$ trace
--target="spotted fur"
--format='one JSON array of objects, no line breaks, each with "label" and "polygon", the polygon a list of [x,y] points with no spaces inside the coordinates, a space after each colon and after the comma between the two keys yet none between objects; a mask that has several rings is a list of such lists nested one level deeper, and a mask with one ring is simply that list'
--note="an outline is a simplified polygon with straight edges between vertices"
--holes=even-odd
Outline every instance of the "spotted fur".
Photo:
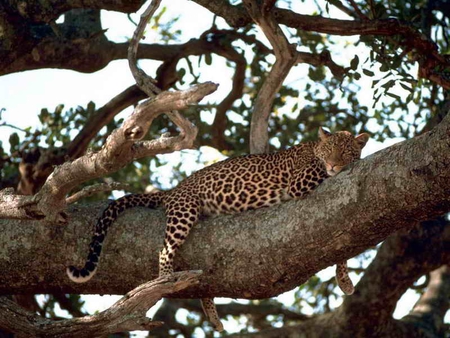
[{"label": "spotted fur", "polygon": [[[327,178],[336,175],[348,164],[360,158],[361,151],[368,139],[368,134],[361,134],[355,137],[350,133],[345,131],[332,134],[319,128],[319,142],[302,143],[289,149],[273,153],[242,156],[228,159],[209,166],[195,173],[183,181],[175,188],[169,191],[150,194],[139,194],[129,195],[112,202],[103,212],[96,225],[95,233],[89,248],[89,254],[84,267],[80,269],[70,266],[66,271],[71,280],[79,283],[88,281],[96,271],[103,243],[109,227],[116,218],[126,209],[141,206],[152,208],[162,206],[165,210],[167,221],[165,240],[159,259],[159,272],[161,276],[173,273],[173,260],[176,250],[183,244],[191,229],[198,221],[200,215],[225,214],[239,213],[248,210],[272,206],[287,200],[300,198],[308,194]],[[353,286],[348,276],[346,262],[337,265],[337,276],[340,287],[347,294],[353,293]],[[213,303],[212,299],[202,299],[202,305],[211,322],[220,330],[222,327]]]}]

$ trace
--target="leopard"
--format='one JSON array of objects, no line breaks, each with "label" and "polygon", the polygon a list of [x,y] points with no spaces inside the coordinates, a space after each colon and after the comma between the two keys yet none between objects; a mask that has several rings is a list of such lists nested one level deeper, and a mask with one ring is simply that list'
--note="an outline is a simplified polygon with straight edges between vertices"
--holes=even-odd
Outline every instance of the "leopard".
[{"label": "leopard", "polygon": [[[173,274],[173,263],[176,252],[185,241],[191,230],[198,222],[200,217],[222,214],[233,214],[271,206],[290,200],[304,198],[328,178],[335,176],[351,163],[360,159],[361,152],[370,137],[366,132],[355,136],[347,131],[329,132],[319,126],[317,141],[303,142],[286,149],[270,153],[254,154],[233,157],[217,162],[194,173],[173,189],[145,194],[130,194],[111,202],[98,219],[84,267],[68,266],[66,273],[73,282],[80,283],[87,282],[96,273],[103,244],[110,226],[125,210],[139,206],[153,209],[161,207],[165,209],[166,227],[163,247],[159,254],[159,275],[163,276]],[[337,283],[344,294],[351,295],[354,291],[354,286],[348,275],[347,262],[337,262],[336,273]],[[223,326],[218,315],[212,298],[203,298],[201,301],[206,317],[217,331],[223,331]]]}]

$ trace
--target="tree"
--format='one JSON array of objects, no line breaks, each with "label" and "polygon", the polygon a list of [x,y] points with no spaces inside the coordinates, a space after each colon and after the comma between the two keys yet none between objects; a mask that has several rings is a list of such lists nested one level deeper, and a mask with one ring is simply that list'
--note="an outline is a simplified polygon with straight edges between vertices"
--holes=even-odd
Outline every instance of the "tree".
[{"label": "tree", "polygon": [[[24,335],[92,335],[146,328],[151,334],[165,336],[174,332],[188,336],[204,322],[197,302],[178,300],[163,303],[152,321],[142,316],[159,297],[195,298],[224,296],[251,299],[269,298],[299,286],[295,305],[290,310],[273,301],[220,305],[221,316],[245,316],[249,324],[242,334],[265,336],[444,336],[447,328],[443,318],[448,308],[449,268],[449,176],[450,119],[446,94],[450,87],[447,25],[450,17],[445,1],[333,2],[321,2],[308,14],[299,14],[292,2],[246,0],[241,3],[195,0],[197,11],[202,7],[213,13],[211,27],[197,38],[179,44],[176,20],[165,20],[166,8],[155,13],[159,1],[153,1],[145,12],[129,44],[110,41],[101,25],[101,9],[134,14],[144,1],[79,3],[5,2],[0,7],[2,34],[0,57],[2,75],[26,70],[57,68],[93,73],[116,59],[128,59],[137,85],[126,89],[100,109],[93,104],[68,110],[59,105],[53,113],[43,108],[39,116],[42,127],[10,134],[10,152],[1,147],[0,218],[1,235],[0,256],[0,329]],[[72,285],[64,274],[64,267],[84,257],[91,226],[106,202],[93,202],[89,196],[105,199],[111,189],[120,187],[104,177],[129,184],[128,190],[143,190],[142,185],[159,184],[149,169],[163,163],[154,155],[200,146],[210,146],[228,155],[263,151],[311,139],[320,124],[332,129],[369,132],[378,140],[399,136],[408,140],[370,156],[319,187],[310,197],[274,208],[205,220],[192,234],[177,259],[178,271],[203,270],[177,273],[173,277],[157,279],[157,258],[163,235],[163,214],[157,211],[132,210],[113,226],[99,274],[88,284]],[[320,281],[312,276],[321,269],[372,249],[383,240],[372,263],[364,269],[354,295],[345,298],[339,307],[331,308],[329,302],[336,294],[333,281]],[[53,315],[56,301],[75,316],[81,316],[79,293],[125,293],[136,288],[108,312],[84,319],[52,321],[43,317]],[[218,88],[214,82],[199,83],[203,70],[223,59],[233,73],[228,94],[219,102],[196,103]],[[409,315],[397,321],[391,317],[398,301],[408,288],[418,288],[421,297]],[[372,78],[373,107],[368,107],[357,94],[359,80]],[[348,42],[348,35],[356,35],[361,54],[339,60],[339,49]],[[136,65],[136,58],[160,60],[154,82]],[[282,84],[295,67],[308,73],[296,87]],[[145,30],[155,29],[163,44],[138,44]],[[179,307],[200,315],[181,324],[174,318]],[[134,113],[122,121],[114,117],[126,107],[136,105]],[[43,308],[31,295],[38,293],[52,294]],[[303,308],[308,298],[316,313],[307,316]],[[212,122],[200,117],[206,110],[215,113]],[[421,276],[427,276],[425,284],[413,286]],[[157,328],[159,319],[167,324]]]}]

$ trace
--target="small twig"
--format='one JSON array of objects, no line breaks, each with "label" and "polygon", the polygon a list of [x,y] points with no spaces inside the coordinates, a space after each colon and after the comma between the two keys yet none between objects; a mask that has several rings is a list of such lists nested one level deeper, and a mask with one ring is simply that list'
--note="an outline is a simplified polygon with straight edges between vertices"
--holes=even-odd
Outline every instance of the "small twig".
[{"label": "small twig", "polygon": [[0,127],[8,127],[25,133],[30,133],[24,129],[21,128],[14,125],[12,125],[6,122],[2,122],[4,123],[0,123]]},{"label": "small twig", "polygon": [[360,19],[364,21],[367,20],[369,20],[367,16],[360,10],[358,6],[354,1],[355,0],[348,0],[348,1],[352,7],[355,11],[355,12]]},{"label": "small twig", "polygon": [[115,190],[130,190],[130,185],[128,184],[116,182],[110,183],[102,183],[96,184],[86,187],[67,198],[66,199],[66,203],[69,204],[73,203],[83,198],[88,197],[94,194],[101,192],[105,192]]},{"label": "small twig", "polygon": [[153,97],[162,91],[155,85],[155,80],[146,74],[137,64],[137,50],[139,45],[139,41],[143,38],[145,28],[150,19],[158,8],[162,0],[153,0],[145,11],[141,16],[140,21],[134,33],[129,45],[128,52],[129,67],[135,79],[136,83],[149,97]]},{"label": "small twig", "polygon": [[347,7],[339,1],[333,1],[332,3],[330,2],[329,4],[334,6],[349,16],[354,18],[356,17],[355,13],[351,9]]},{"label": "small twig", "polygon": [[297,52],[297,56],[296,63],[307,63],[317,67],[322,65],[328,67],[332,73],[337,79],[342,80],[347,71],[345,68],[335,63],[332,59],[329,51],[325,50],[319,54],[315,54],[304,52]]}]

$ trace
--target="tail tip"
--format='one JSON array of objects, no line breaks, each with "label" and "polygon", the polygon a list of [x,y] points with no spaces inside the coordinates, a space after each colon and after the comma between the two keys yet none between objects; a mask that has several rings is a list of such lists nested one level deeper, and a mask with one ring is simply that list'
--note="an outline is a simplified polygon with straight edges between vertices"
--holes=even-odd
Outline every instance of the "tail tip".
[{"label": "tail tip", "polygon": [[66,270],[67,275],[69,279],[76,283],[84,283],[90,280],[94,275],[96,271],[96,266],[93,270],[89,271],[89,270],[85,268],[79,269],[73,266],[69,266]]}]

